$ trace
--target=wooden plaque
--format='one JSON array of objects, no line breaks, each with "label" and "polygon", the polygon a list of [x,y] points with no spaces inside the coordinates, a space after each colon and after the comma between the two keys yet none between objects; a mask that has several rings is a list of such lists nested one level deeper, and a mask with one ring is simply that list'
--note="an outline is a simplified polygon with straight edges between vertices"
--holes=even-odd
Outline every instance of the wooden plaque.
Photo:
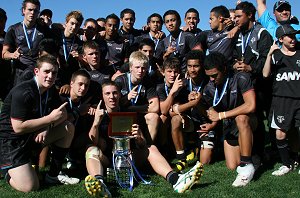
[{"label": "wooden plaque", "polygon": [[132,123],[133,124],[135,124],[137,119],[137,113],[135,112],[113,112],[109,114],[110,119],[108,131],[108,136],[130,136],[131,134]]}]

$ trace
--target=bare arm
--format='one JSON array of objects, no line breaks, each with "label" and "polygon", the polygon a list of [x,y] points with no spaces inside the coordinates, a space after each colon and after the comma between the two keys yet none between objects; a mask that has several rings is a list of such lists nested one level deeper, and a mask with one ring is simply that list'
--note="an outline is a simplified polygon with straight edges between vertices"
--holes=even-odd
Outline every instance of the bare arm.
[{"label": "bare arm", "polygon": [[10,52],[11,48],[9,45],[3,45],[2,56],[2,58],[7,60],[12,59],[17,59],[19,58],[21,54],[19,52],[19,48],[17,48],[14,52]]},{"label": "bare arm", "polygon": [[212,108],[211,107],[208,111],[208,115],[210,120],[215,121],[221,120],[227,118],[235,117],[239,115],[245,115],[254,112],[256,107],[255,94],[254,89],[250,89],[252,90],[249,90],[243,94],[244,103],[241,105],[231,110],[224,112],[217,112]]},{"label": "bare arm", "polygon": [[37,119],[25,120],[25,121],[14,119],[12,117],[11,122],[12,126],[15,133],[19,134],[30,133],[35,132],[52,124],[56,125],[67,119],[67,112],[65,108],[66,104],[67,106],[67,101],[66,103],[62,104],[59,108],[55,109],[48,115]]},{"label": "bare arm", "polygon": [[264,65],[263,70],[262,72],[264,77],[269,77],[271,73],[271,64],[273,52],[277,49],[279,49],[279,48],[275,41],[274,40],[273,44],[270,49],[268,54]]},{"label": "bare arm", "polygon": [[173,111],[176,113],[181,113],[191,109],[192,108],[196,106],[199,102],[201,98],[201,94],[193,91],[189,94],[189,98],[193,98],[189,100],[189,102],[183,104],[179,104],[178,107],[174,108],[173,106]]},{"label": "bare arm", "polygon": [[97,108],[95,112],[94,121],[90,129],[89,133],[89,137],[96,146],[98,144],[99,132],[99,125],[100,125],[103,118],[104,113],[104,109],[100,109],[100,108],[102,101],[101,99],[99,103],[97,106]]},{"label": "bare arm", "polygon": [[164,115],[168,115],[170,109],[174,103],[175,94],[180,90],[183,85],[183,83],[181,79],[179,79],[180,75],[179,74],[176,78],[174,83],[165,101],[161,101],[160,104],[161,113]]},{"label": "bare arm", "polygon": [[263,14],[266,9],[266,0],[256,0],[257,4],[258,17],[259,17]]}]

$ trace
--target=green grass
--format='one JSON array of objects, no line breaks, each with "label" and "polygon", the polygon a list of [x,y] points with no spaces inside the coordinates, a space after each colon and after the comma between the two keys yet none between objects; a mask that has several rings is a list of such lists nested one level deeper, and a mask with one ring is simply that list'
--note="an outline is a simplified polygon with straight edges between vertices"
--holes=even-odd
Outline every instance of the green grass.
[{"label": "green grass", "polygon": [[[256,197],[254,198],[263,197],[300,197],[300,181],[298,171],[294,171],[282,177],[276,177],[271,175],[271,172],[275,169],[272,167],[263,167],[260,172],[259,170],[253,180],[248,186],[241,188],[235,188],[231,187],[231,184],[235,178],[236,174],[235,171],[231,171],[227,169],[224,160],[213,164],[205,166],[204,173],[199,184],[194,186],[191,191],[182,194],[178,194],[174,192],[170,184],[169,184],[162,178],[155,175],[150,178],[155,185],[152,186],[140,184],[134,188],[133,193],[115,186],[110,186],[110,190],[114,198],[115,197],[126,197],[130,198],[141,197],[145,198],[164,197],[243,197]],[[88,193],[85,190],[84,181],[76,185],[47,186],[43,185],[39,191],[28,193],[21,193],[14,190],[2,180],[0,182],[0,197],[6,198],[15,197],[38,198],[57,198],[61,197],[66,198],[89,197]],[[281,165],[275,164],[276,168]]]}]

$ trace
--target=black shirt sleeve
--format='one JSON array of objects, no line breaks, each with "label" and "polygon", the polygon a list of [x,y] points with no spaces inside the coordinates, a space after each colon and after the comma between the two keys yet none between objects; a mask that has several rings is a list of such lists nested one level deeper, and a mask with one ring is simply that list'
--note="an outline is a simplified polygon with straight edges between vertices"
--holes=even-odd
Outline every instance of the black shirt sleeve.
[{"label": "black shirt sleeve", "polygon": [[248,91],[254,88],[253,87],[252,81],[249,74],[248,73],[240,72],[240,74],[237,80],[237,85],[242,94],[243,94]]}]

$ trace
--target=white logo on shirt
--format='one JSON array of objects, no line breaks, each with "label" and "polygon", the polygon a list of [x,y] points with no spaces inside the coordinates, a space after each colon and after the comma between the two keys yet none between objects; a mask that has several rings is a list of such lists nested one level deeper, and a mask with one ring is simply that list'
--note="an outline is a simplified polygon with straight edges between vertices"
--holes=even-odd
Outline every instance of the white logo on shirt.
[{"label": "white logo on shirt", "polygon": [[276,81],[285,81],[283,80],[289,81],[293,81],[298,80],[296,81],[300,80],[300,73],[296,72],[298,71],[295,71],[291,72],[283,72],[281,75],[280,73],[276,75]]},{"label": "white logo on shirt", "polygon": [[285,120],[284,116],[277,116],[277,119],[279,123],[281,123]]},{"label": "white logo on shirt", "polygon": [[300,66],[300,60],[297,60],[296,63],[299,68]]}]

